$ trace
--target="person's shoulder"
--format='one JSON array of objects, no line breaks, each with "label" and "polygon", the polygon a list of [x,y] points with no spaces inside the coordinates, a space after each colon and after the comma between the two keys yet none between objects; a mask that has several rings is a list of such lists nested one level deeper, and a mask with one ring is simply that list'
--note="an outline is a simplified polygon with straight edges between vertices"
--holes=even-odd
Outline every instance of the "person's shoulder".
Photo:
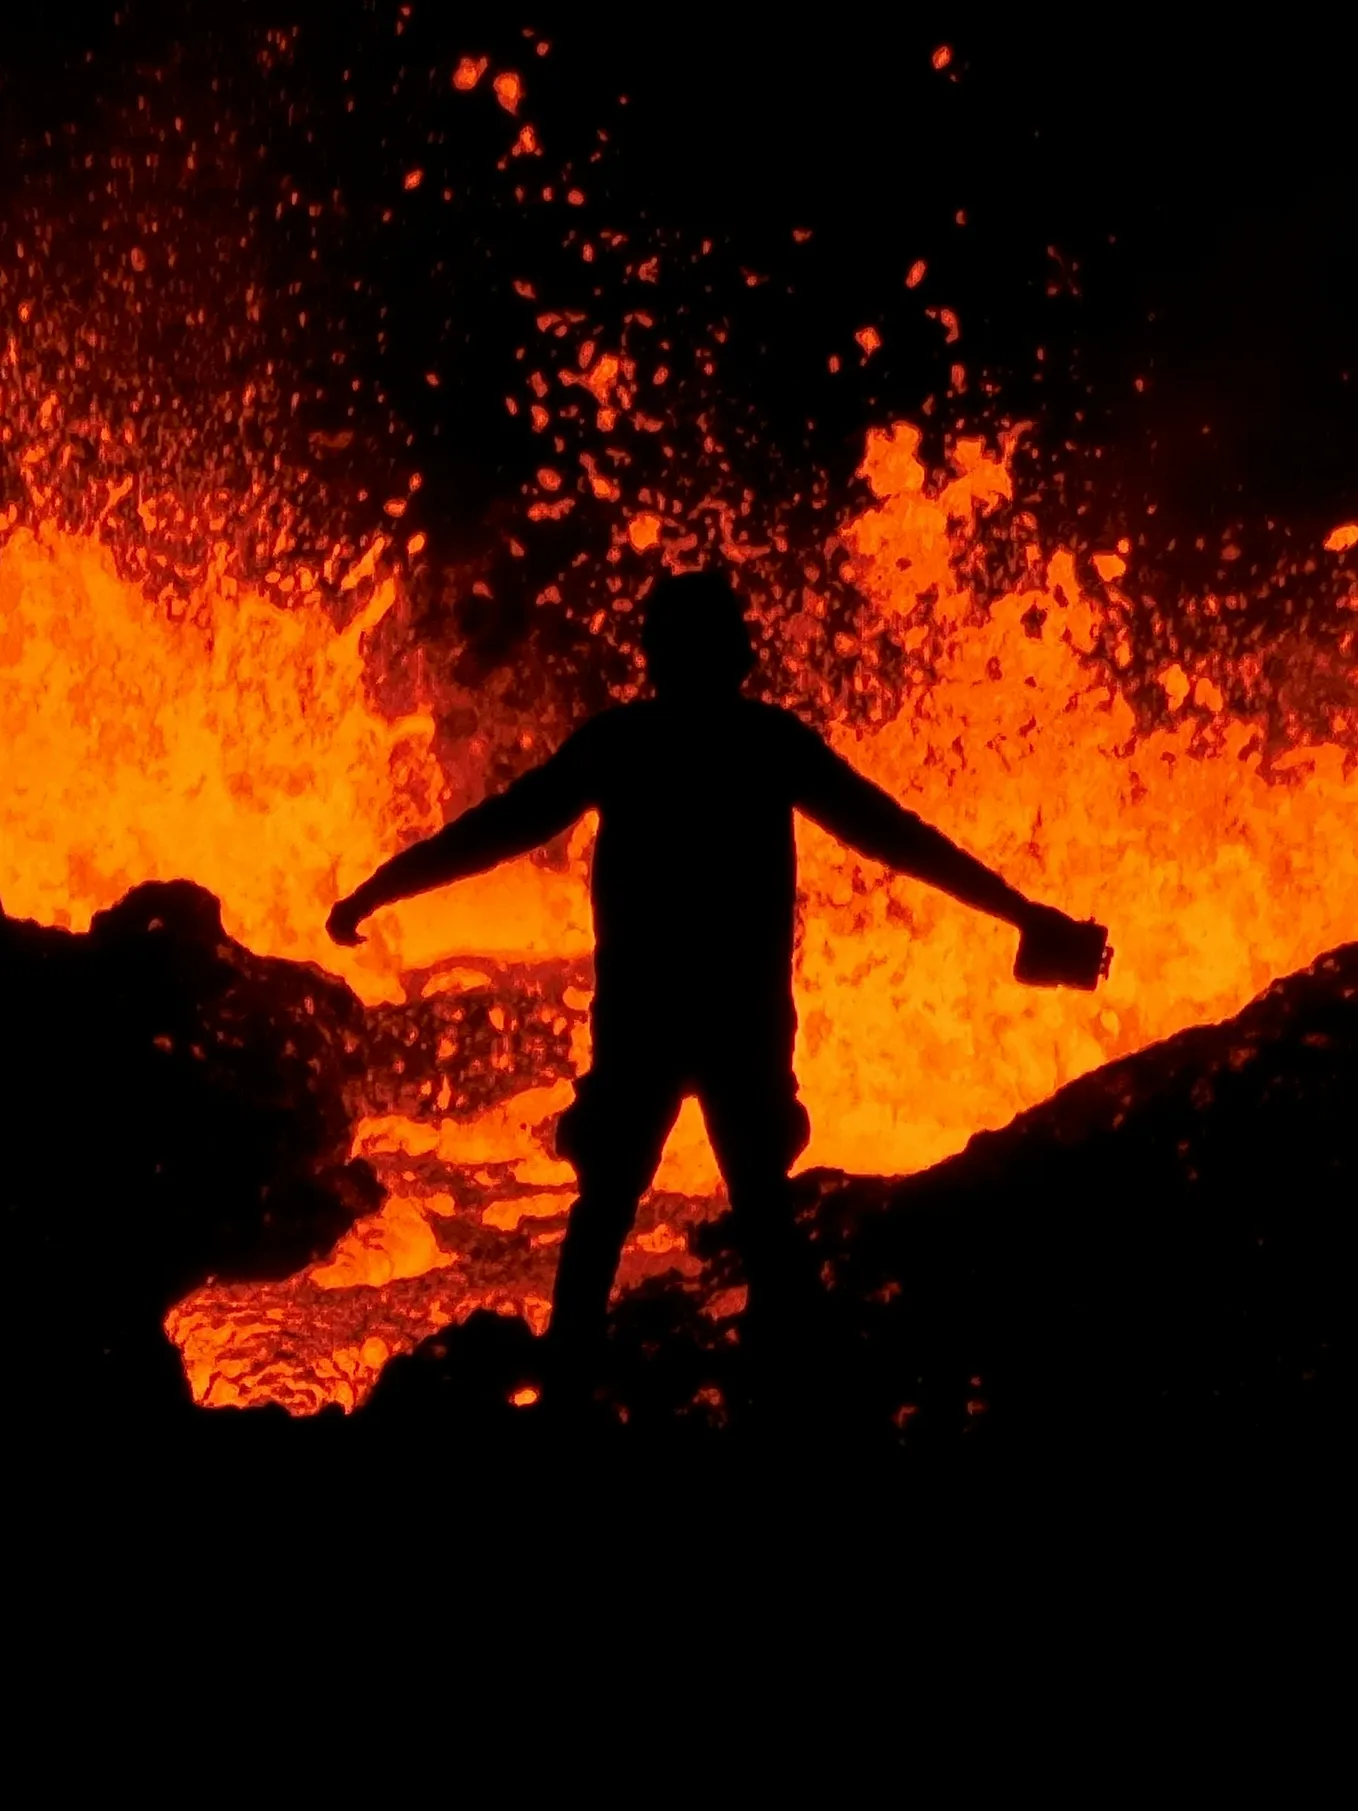
[{"label": "person's shoulder", "polygon": [[590,720],[601,739],[620,740],[642,733],[657,713],[654,701],[642,699],[607,706]]},{"label": "person's shoulder", "polygon": [[762,737],[789,749],[804,749],[818,744],[821,738],[795,713],[783,707],[763,701],[743,699],[742,707],[753,730]]},{"label": "person's shoulder", "polygon": [[605,741],[626,733],[631,715],[638,707],[632,704],[613,704],[605,707],[581,721],[572,732],[571,740]]},{"label": "person's shoulder", "polygon": [[644,702],[610,705],[588,718],[573,731],[568,744],[582,754],[605,755],[624,748],[643,734],[650,707]]}]

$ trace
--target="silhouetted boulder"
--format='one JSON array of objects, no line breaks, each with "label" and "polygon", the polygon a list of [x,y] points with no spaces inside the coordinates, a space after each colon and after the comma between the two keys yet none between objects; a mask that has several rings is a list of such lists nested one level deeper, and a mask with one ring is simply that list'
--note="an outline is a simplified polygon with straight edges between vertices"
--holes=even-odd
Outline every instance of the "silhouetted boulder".
[{"label": "silhouetted boulder", "polygon": [[908,1438],[932,1424],[1076,1446],[1102,1435],[1117,1442],[1149,1427],[1193,1438],[1325,1421],[1338,1433],[1337,1359],[1348,1315],[1350,1224],[1358,1185],[1358,945],[1345,945],[1271,987],[1230,1022],[1192,1029],[1080,1079],[1000,1131],[978,1135],[960,1155],[902,1183],[823,1177],[813,1231],[870,1357],[874,1387],[896,1397]]},{"label": "silhouetted boulder", "polygon": [[196,886],[180,882],[138,886],[80,936],[0,917],[0,974],[9,1043],[5,1151],[0,1172],[13,1273],[22,1278],[22,1397],[36,1408],[53,1399],[134,1415],[149,1402],[185,1398],[179,1359],[160,1330],[167,1308],[206,1278],[283,1278],[330,1247],[358,1214],[371,1211],[381,1196],[365,1166],[350,1163],[346,1087],[362,1077],[362,1008],[348,989],[312,968],[257,957],[224,934],[217,900]]}]

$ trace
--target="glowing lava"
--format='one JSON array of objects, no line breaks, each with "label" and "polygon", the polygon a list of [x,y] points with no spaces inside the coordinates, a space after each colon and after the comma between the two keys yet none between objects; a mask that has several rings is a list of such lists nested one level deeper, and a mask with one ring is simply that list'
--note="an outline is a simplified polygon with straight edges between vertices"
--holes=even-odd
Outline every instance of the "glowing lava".
[{"label": "glowing lava", "polygon": [[[1162,726],[1141,734],[1107,662],[1092,657],[1128,562],[1110,551],[1086,585],[1073,554],[1029,548],[1029,578],[981,605],[962,574],[988,511],[1010,494],[1005,461],[966,442],[946,483],[928,483],[913,428],[870,435],[864,469],[876,500],[842,530],[865,606],[862,634],[890,622],[910,648],[931,638],[943,651],[928,684],[906,685],[898,713],[865,733],[835,735],[856,764],[1032,894],[1109,923],[1118,954],[1110,983],[1095,996],[1026,990],[1012,982],[1013,933],[855,859],[809,826],[799,832],[805,905],[798,969],[799,1073],[816,1130],[806,1163],[897,1173],[932,1163],[1081,1073],[1190,1024],[1231,1015],[1265,984],[1353,934],[1358,912],[1358,780],[1339,745],[1293,749],[1265,773],[1255,726],[1228,718],[1211,679],[1168,668]],[[392,724],[368,702],[364,639],[395,600],[397,580],[372,557],[341,584],[363,587],[361,608],[342,632],[317,594],[282,609],[215,570],[178,621],[121,578],[97,540],[16,527],[0,549],[0,734],[8,753],[0,893],[9,911],[79,928],[138,879],[188,876],[219,893],[229,929],[257,951],[324,964],[373,1002],[405,999],[419,969],[425,994],[488,984],[467,962],[516,962],[527,986],[588,952],[587,824],[564,871],[530,861],[379,917],[370,943],[350,960],[323,939],[330,902],[391,850],[440,821],[446,778],[437,768],[433,706]],[[286,1285],[200,1289],[170,1317],[200,1401],[283,1400],[296,1409],[359,1401],[389,1356],[478,1304],[519,1310],[541,1326],[571,1177],[550,1146],[569,1084],[537,1081],[479,1113],[458,1115],[432,1073],[417,1116],[372,1112],[355,1125],[355,1152],[372,1160],[392,1193],[383,1212]],[[683,1262],[683,1226],[716,1192],[715,1170],[695,1111],[681,1119],[629,1255],[633,1275]],[[577,988],[555,1020],[579,1067],[588,1060],[584,993]],[[651,546],[653,519],[636,517],[632,544]],[[448,1236],[475,1227],[475,1251]]]},{"label": "glowing lava", "polygon": [[118,574],[111,552],[93,535],[68,535],[50,526],[15,530],[0,548],[0,743],[9,753],[1,895],[7,912],[78,929],[141,880],[189,877],[219,894],[229,932],[260,953],[324,963],[369,1002],[402,998],[401,974],[459,950],[527,956],[588,949],[588,916],[577,883],[568,899],[544,872],[519,863],[486,890],[474,884],[455,901],[417,905],[355,952],[339,951],[324,934],[324,917],[337,894],[405,842],[438,826],[445,786],[433,754],[434,719],[426,709],[389,723],[367,701],[363,641],[396,601],[397,579],[375,571],[382,542],[338,582],[341,594],[361,586],[366,599],[343,632],[336,631],[319,592],[286,608],[230,577],[224,560],[211,572],[180,621]]}]

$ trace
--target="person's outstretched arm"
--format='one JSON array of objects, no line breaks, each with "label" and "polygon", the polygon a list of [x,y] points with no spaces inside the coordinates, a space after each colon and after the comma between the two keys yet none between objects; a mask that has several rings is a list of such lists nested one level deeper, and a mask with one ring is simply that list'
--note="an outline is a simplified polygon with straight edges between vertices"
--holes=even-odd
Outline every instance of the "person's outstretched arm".
[{"label": "person's outstretched arm", "polygon": [[381,907],[480,873],[540,846],[571,825],[590,807],[592,801],[590,728],[574,734],[553,757],[511,783],[504,791],[467,810],[444,828],[386,861],[362,884],[333,908],[326,926],[333,940],[349,946],[363,941],[356,927]]},{"label": "person's outstretched arm", "polygon": [[855,851],[887,867],[926,882],[964,904],[1026,931],[1045,916],[1064,916],[1027,899],[1000,876],[894,800],[809,731],[804,731],[807,740],[803,747],[797,806],[811,819]]}]

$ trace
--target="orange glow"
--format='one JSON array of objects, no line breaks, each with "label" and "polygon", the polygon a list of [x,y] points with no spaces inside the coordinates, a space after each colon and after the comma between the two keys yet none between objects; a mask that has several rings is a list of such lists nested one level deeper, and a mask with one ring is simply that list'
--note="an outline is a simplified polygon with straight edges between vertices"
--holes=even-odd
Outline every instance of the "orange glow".
[{"label": "orange glow", "polygon": [[512,72],[502,72],[493,78],[492,87],[501,106],[511,114],[516,113],[523,91],[520,78]]},{"label": "orange glow", "polygon": [[918,287],[923,280],[927,272],[927,264],[925,260],[919,258],[910,267],[905,279],[906,286],[912,289]]},{"label": "orange glow", "polygon": [[636,551],[644,551],[654,546],[659,542],[661,533],[661,522],[659,517],[651,513],[641,512],[631,517],[627,526],[627,532],[630,543]]},{"label": "orange glow", "polygon": [[1326,550],[1334,552],[1346,551],[1358,545],[1358,524],[1350,523],[1337,526],[1326,539],[1324,543]]},{"label": "orange glow", "polygon": [[[1184,656],[1159,671],[1163,718],[1142,726],[1092,650],[1115,609],[1125,553],[1096,553],[1088,584],[1072,551],[1034,552],[1027,577],[982,606],[964,576],[989,512],[1012,497],[1008,466],[979,440],[957,441],[948,474],[926,473],[915,427],[903,423],[869,434],[861,471],[873,501],[839,530],[863,603],[859,643],[888,628],[908,653],[940,634],[935,671],[912,682],[897,715],[831,737],[860,768],[1035,896],[1109,923],[1118,952],[1110,981],[1094,996],[1024,989],[1011,980],[1014,934],[907,880],[884,875],[806,824],[798,832],[805,917],[798,958],[798,1070],[815,1129],[805,1162],[887,1174],[929,1165],[1085,1071],[1192,1023],[1229,1016],[1265,984],[1353,934],[1358,911],[1358,781],[1337,744],[1291,750],[1264,775],[1255,725],[1230,717],[1221,685]],[[295,574],[287,608],[232,576],[223,554],[177,620],[123,576],[98,538],[12,522],[0,551],[0,731],[9,782],[0,798],[0,896],[9,912],[80,928],[140,879],[188,876],[220,895],[227,929],[256,952],[321,964],[370,1003],[403,1001],[418,970],[425,998],[490,988],[497,964],[511,965],[529,994],[590,952],[587,819],[555,867],[529,860],[375,916],[359,949],[337,950],[322,928],[331,902],[398,847],[442,822],[449,797],[476,796],[483,756],[436,749],[434,699],[390,722],[369,699],[376,631],[402,599],[383,541],[326,578]],[[457,1113],[436,1070],[426,1118],[369,1109],[353,1126],[353,1153],[370,1161],[389,1191],[385,1205],[300,1276],[276,1285],[205,1285],[168,1317],[200,1402],[280,1401],[299,1412],[361,1401],[389,1357],[478,1306],[520,1313],[541,1329],[573,1178],[551,1144],[570,1078],[533,1075],[489,1107]],[[686,1105],[624,1261],[624,1281],[687,1265],[686,1227],[711,1209],[718,1182],[699,1113]],[[573,981],[548,1013],[579,1072],[588,1062],[587,995]],[[625,518],[632,548],[660,545],[661,516],[642,510]],[[337,630],[335,600],[353,615]]]},{"label": "orange glow", "polygon": [[881,345],[881,336],[875,328],[869,326],[857,331],[854,337],[866,356],[870,357]]},{"label": "orange glow", "polygon": [[459,91],[468,92],[476,86],[488,65],[488,59],[484,57],[477,59],[465,57],[460,60],[453,73],[452,86]]},{"label": "orange glow", "polygon": [[934,50],[931,57],[931,63],[933,68],[940,71],[949,66],[952,60],[952,48],[943,44]]},{"label": "orange glow", "polygon": [[[140,880],[191,877],[221,896],[227,930],[259,953],[323,963],[370,1003],[402,997],[401,974],[463,947],[528,953],[549,920],[557,926],[535,949],[588,948],[589,913],[577,890],[568,898],[559,879],[524,862],[509,890],[464,895],[470,915],[455,929],[442,908],[380,922],[362,947],[340,952],[323,933],[332,900],[404,842],[437,826],[442,812],[428,793],[435,720],[422,710],[391,723],[366,702],[365,640],[398,601],[398,579],[377,574],[381,540],[339,582],[368,599],[343,632],[336,632],[319,601],[286,609],[214,568],[181,622],[117,574],[111,554],[98,540],[42,527],[15,530],[0,548],[0,745],[12,751],[0,842],[0,897],[9,913],[81,929]],[[101,809],[88,807],[96,774]]]},{"label": "orange glow", "polygon": [[[815,1129],[804,1163],[892,1173],[927,1166],[1088,1070],[1192,1023],[1230,1015],[1265,984],[1351,934],[1358,909],[1358,783],[1337,746],[1296,750],[1277,763],[1286,784],[1267,783],[1247,723],[1225,719],[1206,749],[1181,711],[1222,711],[1221,689],[1177,665],[1163,671],[1166,723],[1138,739],[1130,710],[1101,669],[1084,663],[1107,603],[1080,583],[1075,558],[1064,550],[979,617],[956,558],[989,510],[1010,496],[1009,471],[976,440],[958,443],[952,476],[935,490],[918,458],[918,431],[901,424],[870,435],[862,469],[876,500],[843,533],[871,611],[910,641],[925,605],[942,623],[967,624],[916,707],[862,736],[840,732],[838,746],[865,771],[1035,895],[1111,924],[1119,953],[1110,981],[1094,997],[1025,989],[1012,981],[1013,934],[910,882],[879,873],[806,824],[797,833],[807,918],[798,961],[798,1070]],[[278,1397],[297,1409],[360,1400],[378,1372],[364,1360],[362,1333],[398,1350],[450,1319],[489,1303],[544,1325],[554,1250],[571,1196],[572,1172],[551,1150],[552,1127],[570,1092],[564,1082],[523,1092],[469,1120],[368,1119],[355,1127],[355,1148],[393,1180],[384,1210],[349,1233],[328,1263],[269,1291],[200,1290],[171,1319],[200,1399],[222,1402]],[[640,1222],[623,1264],[686,1265],[684,1223],[706,1212],[719,1184],[699,1112],[689,1101],[662,1158],[656,1200],[687,1199],[682,1213]],[[530,1238],[518,1283],[481,1283],[421,1239],[419,1215]],[[465,1179],[507,1165],[519,1191],[472,1208],[451,1191],[414,1200],[398,1177],[416,1160]],[[298,1375],[281,1380],[263,1366],[265,1310],[313,1353]],[[627,532],[653,546],[659,520],[635,515]],[[589,1061],[583,1021],[572,1043],[577,1069]],[[1038,637],[1026,628],[1035,607],[1048,617]],[[1105,584],[1121,575],[1103,555]]]}]

